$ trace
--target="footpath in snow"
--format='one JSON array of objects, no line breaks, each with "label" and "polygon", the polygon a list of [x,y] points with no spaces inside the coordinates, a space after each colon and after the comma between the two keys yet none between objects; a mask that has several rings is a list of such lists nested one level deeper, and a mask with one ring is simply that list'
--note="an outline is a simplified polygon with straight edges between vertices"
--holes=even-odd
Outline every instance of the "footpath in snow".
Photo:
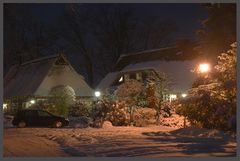
[{"label": "footpath in snow", "polygon": [[236,156],[236,137],[232,134],[227,134],[217,130],[212,130],[192,128],[185,128],[179,129],[162,126],[153,126],[151,127],[117,127],[95,128],[63,128],[59,129],[49,128],[5,128],[4,131],[3,149],[4,153],[4,157],[26,156],[38,157],[36,156],[55,157],[57,156],[62,157],[73,156],[96,157],[106,156],[109,157],[115,156],[124,157],[131,157],[138,156],[151,157],[174,156],[208,157],[213,156]]}]

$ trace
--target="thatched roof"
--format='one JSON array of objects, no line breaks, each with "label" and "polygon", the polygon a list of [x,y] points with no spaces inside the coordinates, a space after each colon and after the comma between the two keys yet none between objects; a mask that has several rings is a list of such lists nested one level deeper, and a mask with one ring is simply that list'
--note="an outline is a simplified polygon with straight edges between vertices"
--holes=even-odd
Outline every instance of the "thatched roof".
[{"label": "thatched roof", "polygon": [[171,47],[163,48],[151,50],[147,50],[135,53],[123,55],[120,57],[113,71],[107,74],[98,85],[98,89],[103,89],[107,88],[111,86],[114,80],[116,80],[119,75],[130,72],[148,70],[153,70],[163,72],[167,75],[172,83],[172,89],[175,91],[186,91],[191,85],[191,84],[195,78],[194,74],[190,72],[196,64],[196,60],[191,55],[195,54],[189,50],[183,50],[176,46]]},{"label": "thatched roof", "polygon": [[169,47],[167,48],[163,48],[151,50],[147,50],[135,53],[124,55],[121,56],[118,61],[114,69],[116,71],[118,71],[122,69],[129,64],[144,62],[148,61],[161,60],[168,61],[177,60],[179,59],[178,56],[179,55],[183,52],[176,47]]},{"label": "thatched roof", "polygon": [[52,55],[54,56],[45,57],[27,62],[24,63],[20,65],[16,65],[12,66],[4,78],[4,98],[6,98],[16,96],[23,96],[34,95],[34,93],[37,89],[47,74],[49,70],[55,61],[58,55]]},{"label": "thatched roof", "polygon": [[140,52],[124,54],[125,55],[121,55],[117,62],[115,67],[114,68],[113,72],[122,70],[124,67],[130,64],[141,63],[141,62],[152,61],[157,61],[155,60],[164,61],[180,61],[191,60],[196,59],[197,53],[196,49],[197,43],[196,45],[194,41],[193,43],[189,45],[189,43],[187,44],[178,44],[174,46],[156,49],[149,50],[145,50]]},{"label": "thatched roof", "polygon": [[[84,77],[79,74],[73,69],[71,65],[67,60],[64,55],[60,54],[61,55],[53,55],[45,57],[22,63],[23,64],[12,66],[4,78],[4,98],[10,98],[16,96],[31,96],[36,94],[36,92],[40,86],[42,84],[49,73],[50,70],[53,66],[56,61],[61,60],[58,58],[62,58],[67,64],[73,72],[77,81],[74,80],[76,83],[73,85],[77,86],[76,84],[79,82],[83,84],[78,86],[80,87],[87,86],[86,89],[81,90],[87,93],[86,97],[91,95],[91,89],[86,83],[84,80]],[[45,88],[50,88],[50,87],[49,83],[48,86],[43,87],[45,91],[50,90]],[[46,96],[46,92],[41,92],[45,94]],[[84,95],[84,93],[82,94],[80,95]],[[50,83],[53,84],[55,83]]]},{"label": "thatched roof", "polygon": [[191,71],[197,63],[193,60],[183,61],[166,61],[156,60],[154,61],[149,61],[130,64],[125,67],[120,71],[112,72],[107,74],[98,85],[98,89],[105,89],[111,87],[112,83],[121,76],[126,73],[142,71],[148,70],[152,70],[165,73],[167,75],[170,86],[171,91],[180,91],[185,92],[189,87],[190,89],[191,85],[196,78],[196,76],[193,72],[192,74]]}]

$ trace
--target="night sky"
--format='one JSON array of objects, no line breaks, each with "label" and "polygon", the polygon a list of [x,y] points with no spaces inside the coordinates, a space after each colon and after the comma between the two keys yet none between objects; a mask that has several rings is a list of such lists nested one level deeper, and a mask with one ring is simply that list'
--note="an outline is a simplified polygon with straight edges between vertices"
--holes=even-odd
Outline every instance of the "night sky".
[{"label": "night sky", "polygon": [[[163,19],[167,19],[171,20],[177,24],[178,32],[177,30],[176,36],[181,38],[185,37],[186,38],[195,38],[195,32],[199,27],[201,24],[201,20],[205,19],[207,17],[207,13],[206,11],[200,4],[196,3],[185,3],[187,4],[181,3],[174,3],[170,4],[166,3],[158,3],[154,4],[148,3],[150,4],[118,4],[121,5],[119,6],[124,5],[130,8],[136,12],[137,12],[139,17],[141,17],[153,15],[161,15],[162,20]],[[63,4],[29,4],[28,7],[30,9],[37,15],[42,22],[49,23],[54,23],[61,14],[63,12],[65,5]],[[98,4],[101,5],[103,4]]]},{"label": "night sky", "polygon": [[[122,7],[126,7],[132,11],[134,11],[135,15],[139,20],[143,19],[145,20],[152,16],[156,16],[163,20],[169,20],[175,23],[177,28],[176,32],[171,36],[175,39],[179,39],[188,38],[193,40],[197,38],[196,35],[196,30],[201,27],[201,21],[207,18],[207,12],[201,4],[193,3],[194,4],[186,3],[177,3],[173,4],[163,3],[148,4],[144,3],[140,4],[136,4],[118,4]],[[39,4],[21,4],[22,7],[27,10],[31,10],[31,11],[38,20],[45,24],[45,26],[53,26],[59,22],[59,18],[63,15],[66,5],[66,4],[62,3],[62,4],[58,3],[54,4],[55,3],[49,4]],[[84,69],[80,66],[81,62],[79,62],[80,58],[79,53],[69,52],[69,50],[66,54],[68,58],[78,72],[82,74],[86,77]],[[97,75],[100,73],[95,73],[95,85],[102,79],[102,75]],[[99,5],[105,5],[103,4],[90,4],[87,6],[90,10],[94,7],[99,7]]]}]

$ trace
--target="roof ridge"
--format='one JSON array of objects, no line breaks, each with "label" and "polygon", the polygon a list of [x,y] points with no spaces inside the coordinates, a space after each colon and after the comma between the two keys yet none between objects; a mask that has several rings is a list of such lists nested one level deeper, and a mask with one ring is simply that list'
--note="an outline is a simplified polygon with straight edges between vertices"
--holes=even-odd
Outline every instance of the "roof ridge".
[{"label": "roof ridge", "polygon": [[177,47],[175,46],[168,46],[170,47],[165,47],[153,49],[145,50],[140,51],[136,52],[129,53],[121,54],[117,61],[118,63],[122,58],[131,56],[135,56],[148,53],[162,51],[172,49],[177,49]]},{"label": "roof ridge", "polygon": [[58,54],[54,54],[52,55],[46,56],[37,58],[32,60],[27,61],[21,64],[21,66],[26,65],[37,62],[49,59],[58,57],[60,55]]},{"label": "roof ridge", "polygon": [[136,55],[140,54],[153,52],[165,50],[177,48],[176,46],[171,46],[167,47],[153,49],[144,50],[136,52],[134,52],[120,55],[123,57],[126,56]]}]

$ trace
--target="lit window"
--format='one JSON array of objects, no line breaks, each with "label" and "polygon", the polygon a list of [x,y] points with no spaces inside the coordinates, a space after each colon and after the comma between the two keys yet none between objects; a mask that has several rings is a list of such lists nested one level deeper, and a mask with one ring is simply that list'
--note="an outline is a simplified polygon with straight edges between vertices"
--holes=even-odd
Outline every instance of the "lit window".
[{"label": "lit window", "polygon": [[177,95],[175,94],[170,94],[169,99],[170,97],[170,102],[177,99]]},{"label": "lit window", "polygon": [[122,82],[123,80],[123,76],[121,76],[119,80],[119,82]]},{"label": "lit window", "polygon": [[7,104],[3,104],[3,109],[6,109],[7,108]]},{"label": "lit window", "polygon": [[141,73],[136,73],[136,79],[138,80],[142,80],[142,76]]}]

